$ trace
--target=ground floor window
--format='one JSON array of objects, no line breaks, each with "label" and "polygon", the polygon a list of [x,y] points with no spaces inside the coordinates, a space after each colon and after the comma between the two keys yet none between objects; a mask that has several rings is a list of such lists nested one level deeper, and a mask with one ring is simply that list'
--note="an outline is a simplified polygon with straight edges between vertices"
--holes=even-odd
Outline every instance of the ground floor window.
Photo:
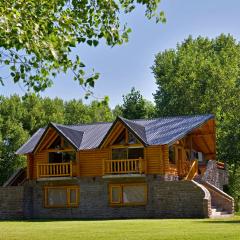
[{"label": "ground floor window", "polygon": [[79,186],[47,186],[44,188],[45,200],[45,207],[57,207],[61,208],[68,207],[78,207],[79,203]]},{"label": "ground floor window", "polygon": [[111,206],[112,205],[118,205],[122,206],[127,205],[145,205],[147,201],[147,184],[143,183],[137,183],[135,184],[110,184],[109,187],[109,192],[110,196],[109,197]]}]

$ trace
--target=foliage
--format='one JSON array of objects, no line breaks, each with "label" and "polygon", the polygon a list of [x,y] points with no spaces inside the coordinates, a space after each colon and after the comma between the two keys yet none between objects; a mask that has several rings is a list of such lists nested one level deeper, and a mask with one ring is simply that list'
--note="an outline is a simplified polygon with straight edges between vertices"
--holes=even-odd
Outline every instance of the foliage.
[{"label": "foliage", "polygon": [[[107,45],[112,46],[126,42],[131,29],[120,21],[120,13],[126,14],[132,12],[137,5],[142,5],[146,7],[145,16],[150,19],[155,17],[157,22],[160,21],[164,22],[165,18],[163,12],[158,13],[157,8],[160,0],[122,0],[118,1],[112,0],[107,1],[85,0],[43,0],[39,1],[31,0],[2,0],[0,3],[0,64],[4,66],[9,66],[9,72],[14,82],[23,82],[28,88],[37,92],[45,89],[52,84],[52,79],[56,77],[60,72],[72,71],[75,80],[85,87],[94,87],[94,81],[99,78],[99,74],[93,72],[89,77],[85,76],[84,68],[85,66],[81,60],[79,54],[73,55],[72,50],[80,44],[83,44],[96,47],[101,39],[105,40]],[[0,82],[4,84],[4,77],[0,74]]]},{"label": "foliage", "polygon": [[159,115],[180,114],[212,113],[219,114],[220,118],[228,108],[240,94],[238,90],[240,86],[238,77],[240,69],[239,64],[240,50],[240,46],[232,36],[221,35],[215,39],[211,40],[207,38],[199,37],[195,40],[190,37],[181,44],[178,44],[176,50],[167,50],[156,55],[154,66],[152,68],[157,83],[158,89],[154,96]]},{"label": "foliage", "polygon": [[15,151],[23,144],[25,143],[30,136],[40,128],[45,126],[50,122],[62,123],[66,124],[89,123],[95,121],[112,121],[113,119],[112,113],[109,107],[107,98],[102,101],[94,101],[89,105],[83,104],[82,100],[72,100],[64,102],[64,101],[58,98],[53,99],[47,98],[41,98],[34,94],[30,94],[22,98],[16,95],[14,95],[8,98],[6,97],[0,96],[0,185],[18,168],[25,165],[25,158],[22,156],[15,155]]},{"label": "foliage", "polygon": [[147,220],[118,220],[96,221],[79,221],[75,220],[61,221],[36,221],[1,221],[0,224],[1,231],[0,235],[0,239],[17,240],[23,239],[26,240],[43,240],[47,239],[56,240],[66,240],[64,239],[78,240],[81,233],[81,240],[96,240],[100,239],[111,240],[118,240],[122,239],[135,240],[139,239],[152,240],[156,239],[171,240],[177,240],[181,239],[188,240],[200,240],[204,239],[211,240],[220,239],[218,240],[231,239],[239,239],[239,228],[240,216],[236,216],[232,218],[210,219],[172,219],[168,220],[164,219]]},{"label": "foliage", "polygon": [[117,106],[116,110],[115,108],[115,113],[122,113],[122,116],[129,119],[131,119],[152,118],[154,116],[155,112],[155,108],[153,104],[149,101],[143,98],[143,97],[140,93],[140,91],[135,90],[134,86],[131,90],[131,92],[126,95],[123,95],[123,105],[121,106]]},{"label": "foliage", "polygon": [[229,172],[229,184],[230,188],[227,189],[227,191],[235,200],[235,210],[238,212],[240,212],[240,178],[240,169],[239,165],[237,168],[235,165],[230,165],[228,170]]},{"label": "foliage", "polygon": [[156,55],[154,66],[152,68],[157,83],[158,89],[154,95],[158,116],[172,115],[214,113],[217,121],[217,146],[218,160],[226,161],[233,172],[240,167],[240,162],[239,156],[240,148],[240,83],[239,79],[240,71],[240,45],[232,36],[223,34],[214,39],[199,37],[196,39],[189,37],[182,43],[177,45],[176,49],[167,50]]}]

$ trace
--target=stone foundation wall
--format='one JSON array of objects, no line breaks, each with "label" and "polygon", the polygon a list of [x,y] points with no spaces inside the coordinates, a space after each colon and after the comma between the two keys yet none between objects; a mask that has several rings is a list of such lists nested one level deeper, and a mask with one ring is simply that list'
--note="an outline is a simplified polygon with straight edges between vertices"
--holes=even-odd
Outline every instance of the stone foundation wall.
[{"label": "stone foundation wall", "polygon": [[207,166],[206,170],[202,178],[204,181],[208,182],[213,185],[222,190],[223,190],[223,186],[228,184],[228,175],[227,170],[223,169],[219,169],[217,166],[217,162],[214,160],[209,160]]},{"label": "stone foundation wall", "polygon": [[24,187],[20,186],[12,187],[0,187],[0,219],[20,219],[24,217],[24,200],[25,202],[24,195]]},{"label": "stone foundation wall", "polygon": [[[86,177],[69,181],[58,181],[30,182],[25,185],[25,198],[28,199],[25,203],[24,209],[26,218],[71,218],[94,219],[107,219],[130,218],[198,218],[209,217],[210,213],[209,207],[211,203],[210,195],[206,189],[193,181],[161,181],[162,177],[150,175],[145,178],[123,179],[107,179]],[[117,206],[111,207],[109,204],[109,191],[108,187],[109,183],[125,183],[128,182],[132,182],[137,183],[142,182],[146,182],[148,187],[148,198],[146,206],[133,206],[123,207]],[[44,186],[49,185],[80,185],[80,203],[78,208],[44,208]]]}]

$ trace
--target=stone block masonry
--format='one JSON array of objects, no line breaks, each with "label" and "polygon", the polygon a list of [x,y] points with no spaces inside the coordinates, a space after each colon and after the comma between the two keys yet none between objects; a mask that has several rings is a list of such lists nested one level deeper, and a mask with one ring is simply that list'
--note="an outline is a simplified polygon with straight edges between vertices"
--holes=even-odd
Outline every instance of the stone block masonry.
[{"label": "stone block masonry", "polygon": [[4,219],[8,220],[15,219],[20,219],[24,218],[24,201],[25,203],[24,194],[24,187],[22,186],[15,186],[13,187],[0,187],[0,219]]},{"label": "stone block masonry", "polygon": [[[211,213],[211,198],[209,192],[202,185],[192,181],[163,181],[162,176],[154,175],[149,175],[144,178],[135,178],[105,179],[98,177],[94,178],[90,177],[83,177],[78,179],[51,181],[32,181],[26,182],[24,186],[12,187],[6,187],[0,188],[0,219],[17,219],[21,218],[30,219],[68,219],[110,219],[133,218],[200,218],[209,217]],[[146,183],[148,191],[147,196],[147,204],[143,206],[110,206],[109,201],[109,183],[141,183]],[[44,208],[44,186],[61,186],[74,185],[78,185],[80,189],[80,202],[78,208]]]},{"label": "stone block masonry", "polygon": [[[25,190],[26,196],[29,200],[25,202],[25,218],[50,218],[54,219],[63,218],[96,219],[109,219],[132,218],[201,218],[210,217],[211,201],[209,192],[202,186],[192,181],[162,181],[160,176],[149,175],[145,178],[127,179],[107,179],[86,177],[69,181],[52,181],[30,182],[25,185]],[[145,182],[148,187],[148,198],[146,206],[110,206],[109,201],[109,183],[125,183],[127,182],[136,183]],[[78,208],[44,208],[44,186],[50,186],[63,185],[61,186],[72,185],[79,185],[80,189],[80,203]]]}]

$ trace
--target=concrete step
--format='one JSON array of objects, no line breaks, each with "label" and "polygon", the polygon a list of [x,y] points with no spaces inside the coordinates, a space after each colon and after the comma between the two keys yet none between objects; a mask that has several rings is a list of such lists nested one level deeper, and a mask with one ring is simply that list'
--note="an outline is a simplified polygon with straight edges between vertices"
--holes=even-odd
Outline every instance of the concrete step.
[{"label": "concrete step", "polygon": [[234,214],[230,214],[229,213],[225,214],[223,214],[217,215],[213,214],[209,217],[212,218],[229,218],[234,216]]},{"label": "concrete step", "polygon": [[212,206],[211,209],[212,211],[211,218],[216,218],[227,217],[231,217],[234,215],[229,213],[230,212],[225,211],[221,208],[215,207],[217,206]]}]

